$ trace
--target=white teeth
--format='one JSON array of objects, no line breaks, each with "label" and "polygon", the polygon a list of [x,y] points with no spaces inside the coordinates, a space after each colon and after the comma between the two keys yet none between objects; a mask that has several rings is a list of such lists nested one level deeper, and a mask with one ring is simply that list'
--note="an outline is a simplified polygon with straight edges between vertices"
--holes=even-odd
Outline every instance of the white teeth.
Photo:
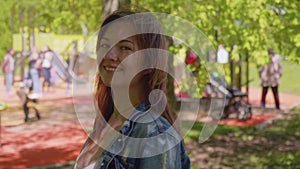
[{"label": "white teeth", "polygon": [[105,67],[106,70],[111,71],[115,71],[117,69],[115,68],[109,67]]}]

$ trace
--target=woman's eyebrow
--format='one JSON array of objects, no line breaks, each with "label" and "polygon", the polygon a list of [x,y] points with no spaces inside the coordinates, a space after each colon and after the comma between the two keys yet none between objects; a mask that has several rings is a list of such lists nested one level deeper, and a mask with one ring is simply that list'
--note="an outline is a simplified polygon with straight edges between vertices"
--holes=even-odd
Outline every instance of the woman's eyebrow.
[{"label": "woman's eyebrow", "polygon": [[[119,42],[119,43],[124,42],[128,42],[134,44],[134,42],[128,39],[124,39],[120,41]],[[109,38],[103,37],[102,36],[101,41],[108,41],[109,43]]]},{"label": "woman's eyebrow", "polygon": [[130,40],[126,39],[124,39],[118,42],[121,42],[119,43],[124,42],[128,42],[134,44],[134,42]]},{"label": "woman's eyebrow", "polygon": [[101,41],[106,40],[104,41],[109,41],[109,39],[105,37],[103,37],[102,36]]}]

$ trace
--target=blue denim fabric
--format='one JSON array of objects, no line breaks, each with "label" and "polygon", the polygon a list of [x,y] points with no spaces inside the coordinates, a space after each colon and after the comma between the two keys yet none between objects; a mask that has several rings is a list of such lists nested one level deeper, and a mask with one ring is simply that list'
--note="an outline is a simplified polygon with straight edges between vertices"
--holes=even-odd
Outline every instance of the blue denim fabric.
[{"label": "blue denim fabric", "polygon": [[[137,168],[146,169],[190,169],[190,160],[185,150],[184,145],[179,135],[167,120],[159,114],[152,111],[143,103],[133,112],[128,121],[125,122],[120,131],[121,135],[112,143],[110,148],[106,151],[104,151],[97,161],[93,168],[98,169],[133,169]],[[135,141],[131,138],[146,138],[143,140]]]},{"label": "blue denim fabric", "polygon": [[51,68],[42,68],[42,74],[44,77],[43,85],[42,86],[46,85],[44,84],[47,83],[48,87],[48,89],[51,85],[51,80],[50,82],[51,74],[51,70],[50,72]]},{"label": "blue denim fabric", "polygon": [[38,70],[34,68],[31,68],[29,71],[31,77],[33,82],[33,90],[35,93],[39,93],[40,95],[41,91],[41,83]]},{"label": "blue denim fabric", "polygon": [[11,92],[11,88],[13,83],[13,72],[7,72],[9,73],[5,73],[6,85],[6,92],[9,93]]}]

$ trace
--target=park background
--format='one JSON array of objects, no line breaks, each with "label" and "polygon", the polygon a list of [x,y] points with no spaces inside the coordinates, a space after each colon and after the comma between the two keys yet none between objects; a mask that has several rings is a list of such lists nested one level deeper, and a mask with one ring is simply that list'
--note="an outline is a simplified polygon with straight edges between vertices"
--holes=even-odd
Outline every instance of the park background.
[{"label": "park background", "polygon": [[[255,1],[249,0],[240,1],[218,0],[207,1],[203,0],[173,0],[169,1],[147,0],[140,1],[136,0],[94,0],[84,1],[68,0],[64,1],[54,0],[50,1],[46,0],[0,0],[2,8],[0,12],[0,29],[1,33],[0,50],[0,62],[2,60],[7,48],[13,47],[18,52],[28,52],[34,44],[40,48],[45,45],[49,45],[67,59],[68,53],[72,49],[74,40],[78,42],[78,50],[82,47],[85,41],[97,31],[101,22],[105,16],[114,10],[127,5],[136,5],[145,7],[151,11],[169,13],[187,20],[199,28],[217,48],[218,44],[223,44],[230,53],[232,59],[249,61],[249,85],[253,87],[259,87],[258,70],[259,66],[268,62],[267,48],[273,47],[276,53],[280,55],[282,59],[284,71],[279,91],[300,96],[300,86],[298,80],[300,70],[299,66],[300,60],[300,24],[299,17],[300,5],[299,1],[267,0],[259,0]],[[215,144],[222,145],[228,142],[239,144],[253,142],[239,150],[234,150],[240,147],[233,147],[231,156],[225,157],[223,150],[219,152],[208,148],[192,154],[192,158],[200,154],[207,154],[198,160],[192,160],[194,168],[206,166],[205,161],[213,168],[237,168],[241,167],[270,168],[277,166],[281,168],[296,168],[300,166],[299,155],[299,107],[287,109],[283,119],[275,122],[265,129],[258,129],[254,127],[245,128],[220,126],[214,134],[212,141],[207,143],[214,146],[202,146],[216,148]],[[197,123],[186,139],[189,144],[198,147],[197,141],[202,125]],[[281,150],[267,145],[270,139],[275,140],[273,146],[278,146],[282,144],[285,150]],[[216,166],[208,162],[211,159],[216,159]],[[248,153],[238,155],[242,150]],[[176,47],[170,49],[177,51]],[[293,143],[295,147],[289,147]],[[264,153],[263,157],[258,153]],[[219,159],[224,158],[225,162]],[[254,140],[264,140],[256,142]]]}]

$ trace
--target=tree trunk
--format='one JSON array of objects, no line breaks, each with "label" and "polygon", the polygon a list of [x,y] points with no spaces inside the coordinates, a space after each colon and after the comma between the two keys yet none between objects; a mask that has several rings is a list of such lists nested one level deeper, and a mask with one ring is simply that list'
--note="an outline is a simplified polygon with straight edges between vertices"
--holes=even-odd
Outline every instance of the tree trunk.
[{"label": "tree trunk", "polygon": [[[21,30],[22,40],[22,53],[25,53],[26,51],[26,37],[24,27],[24,11],[22,10],[20,10],[21,13],[19,15]],[[25,66],[25,62],[23,60],[20,64],[20,79],[23,80],[24,78],[25,71],[24,73]]]},{"label": "tree trunk", "polygon": [[103,0],[103,10],[102,17],[104,18],[110,14],[114,11],[118,9],[119,7],[119,1],[117,0]]}]

